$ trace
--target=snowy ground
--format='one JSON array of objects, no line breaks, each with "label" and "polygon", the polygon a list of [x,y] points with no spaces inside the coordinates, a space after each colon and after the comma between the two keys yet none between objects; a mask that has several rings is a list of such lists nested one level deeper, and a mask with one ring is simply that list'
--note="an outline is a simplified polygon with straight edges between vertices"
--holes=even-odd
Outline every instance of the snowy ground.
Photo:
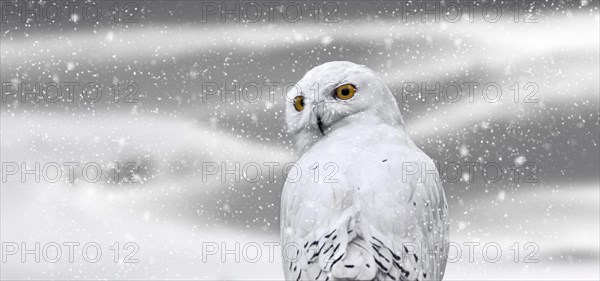
[{"label": "snowy ground", "polygon": [[[600,201],[598,174],[599,20],[597,13],[557,13],[534,25],[499,23],[405,25],[387,21],[382,32],[372,32],[382,24],[364,21],[351,25],[219,25],[219,32],[194,25],[169,23],[118,29],[101,29],[94,33],[36,34],[31,38],[14,35],[15,31],[5,32],[0,43],[2,81],[137,81],[142,92],[139,104],[38,104],[2,103],[0,118],[2,163],[33,163],[96,162],[109,174],[111,162],[137,162],[136,183],[114,183],[108,176],[90,184],[78,172],[72,182],[64,178],[55,184],[9,177],[0,190],[0,236],[3,243],[27,243],[28,249],[54,242],[99,243],[104,255],[96,264],[84,260],[78,247],[71,263],[64,248],[60,262],[20,262],[20,255],[7,255],[0,274],[5,279],[282,279],[280,247],[276,246],[272,255],[267,245],[278,242],[279,195],[283,182],[280,164],[273,181],[263,178],[257,182],[221,182],[217,176],[202,180],[202,163],[288,163],[296,159],[283,128],[282,100],[262,98],[258,103],[201,101],[201,81],[296,81],[308,68],[327,60],[344,59],[366,64],[383,76],[399,99],[403,81],[460,81],[496,82],[507,90],[515,82],[534,82],[540,87],[537,104],[513,103],[510,94],[498,103],[472,102],[422,104],[412,97],[401,105],[410,135],[435,160],[511,163],[524,158],[540,165],[539,183],[510,182],[485,183],[479,178],[472,183],[446,183],[452,221],[451,240],[458,244],[496,242],[502,249],[502,258],[496,262],[485,261],[478,246],[471,262],[464,246],[462,260],[448,264],[446,280],[555,279],[598,280]],[[137,263],[114,263],[111,244],[120,243],[120,260],[131,251],[122,247],[129,241],[140,247],[133,257]],[[228,250],[240,245],[237,255],[221,257],[223,242]],[[515,261],[513,244],[518,242],[521,248]],[[210,245],[219,245],[218,253],[208,254]],[[527,243],[535,243],[535,248],[522,248]],[[254,245],[258,245],[261,252],[257,259]]]}]

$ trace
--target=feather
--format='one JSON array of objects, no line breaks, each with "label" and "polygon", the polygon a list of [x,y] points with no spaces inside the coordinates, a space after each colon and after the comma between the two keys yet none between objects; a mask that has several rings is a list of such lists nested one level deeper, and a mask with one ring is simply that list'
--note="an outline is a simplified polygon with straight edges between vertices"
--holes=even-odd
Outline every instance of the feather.
[{"label": "feather", "polygon": [[[297,162],[303,172],[299,180],[287,181],[282,194],[281,233],[283,244],[298,244],[298,258],[292,260],[284,254],[284,270],[287,280],[442,280],[447,257],[448,230],[447,207],[442,186],[434,162],[412,142],[405,132],[398,108],[387,86],[371,71],[365,67],[346,62],[331,62],[312,69],[298,84],[300,89],[313,82],[329,85],[352,83],[357,89],[355,96],[347,101],[328,100],[333,88],[324,87],[311,105],[311,99],[307,101],[309,113],[288,113],[290,132],[296,136],[303,154]],[[318,168],[334,165],[336,173],[329,177],[309,172],[316,164]],[[297,126],[290,126],[291,122],[298,122]],[[310,140],[305,139],[307,134],[312,136]],[[321,124],[314,124],[318,118]],[[325,81],[331,77],[334,81]]]}]

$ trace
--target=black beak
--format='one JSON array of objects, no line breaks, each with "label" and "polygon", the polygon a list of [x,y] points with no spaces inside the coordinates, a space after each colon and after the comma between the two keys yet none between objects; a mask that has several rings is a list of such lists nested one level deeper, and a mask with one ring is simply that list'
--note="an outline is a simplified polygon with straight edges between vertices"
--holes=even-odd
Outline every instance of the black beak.
[{"label": "black beak", "polygon": [[317,124],[320,131],[323,135],[325,135],[323,127],[323,124],[320,117],[317,116]]}]

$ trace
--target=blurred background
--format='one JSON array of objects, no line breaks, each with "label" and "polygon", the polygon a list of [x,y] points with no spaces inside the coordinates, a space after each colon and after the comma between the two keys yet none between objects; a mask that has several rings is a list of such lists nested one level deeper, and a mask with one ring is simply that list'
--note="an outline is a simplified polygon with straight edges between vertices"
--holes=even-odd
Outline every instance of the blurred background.
[{"label": "blurred background", "polygon": [[[285,85],[291,85],[313,67],[332,60],[348,60],[370,67],[388,83],[399,104],[410,136],[420,148],[440,165],[451,218],[451,240],[462,247],[462,254],[447,266],[446,280],[541,279],[599,279],[599,22],[598,1],[500,2],[466,2],[308,2],[80,1],[69,10],[62,1],[2,1],[0,75],[2,86],[0,113],[2,180],[0,191],[2,257],[1,278],[11,279],[283,279],[279,248],[270,258],[268,245],[279,241],[279,200],[285,177],[284,165],[298,158],[285,127]],[[21,262],[22,244],[34,251],[36,242],[54,258],[57,252],[46,244],[80,243],[71,262],[64,247],[59,262],[35,261],[33,253]],[[101,260],[92,263],[82,258],[81,246],[95,241],[103,251]],[[243,180],[245,170],[234,168],[257,162],[263,169],[258,180]],[[481,246],[496,242],[503,252],[497,261],[492,248],[485,257]],[[221,169],[214,175],[207,175],[207,163],[214,163]],[[91,174],[101,171],[96,181],[81,171],[91,163]],[[94,89],[86,84],[95,82],[104,92],[96,99]],[[59,85],[64,98],[53,99],[56,87],[42,85]],[[273,177],[267,175],[266,163],[276,163]],[[23,95],[23,87],[48,99]],[[233,254],[221,256],[225,249],[243,255],[237,262]],[[260,258],[247,246],[260,244]],[[480,168],[491,165],[504,169],[500,172]],[[468,243],[479,243],[470,256]],[[221,176],[226,168],[238,175]],[[137,262],[123,261],[129,253]],[[67,177],[70,163],[78,164]],[[114,261],[114,242],[120,256]],[[63,175],[56,179],[57,165]],[[124,247],[130,241],[138,247]]]}]

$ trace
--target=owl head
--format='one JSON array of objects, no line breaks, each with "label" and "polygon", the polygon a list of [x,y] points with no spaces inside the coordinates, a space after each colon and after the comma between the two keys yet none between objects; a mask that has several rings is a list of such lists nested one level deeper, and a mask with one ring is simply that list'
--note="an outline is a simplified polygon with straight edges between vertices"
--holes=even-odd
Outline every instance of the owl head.
[{"label": "owl head", "polygon": [[376,75],[373,71],[365,66],[345,61],[333,61],[318,66],[308,71],[302,79],[288,91],[286,102],[286,121],[289,132],[295,139],[296,147],[300,152],[304,152],[319,140],[339,128],[355,124],[376,125],[384,123],[394,126],[403,126],[403,121],[396,100],[383,80]]}]

